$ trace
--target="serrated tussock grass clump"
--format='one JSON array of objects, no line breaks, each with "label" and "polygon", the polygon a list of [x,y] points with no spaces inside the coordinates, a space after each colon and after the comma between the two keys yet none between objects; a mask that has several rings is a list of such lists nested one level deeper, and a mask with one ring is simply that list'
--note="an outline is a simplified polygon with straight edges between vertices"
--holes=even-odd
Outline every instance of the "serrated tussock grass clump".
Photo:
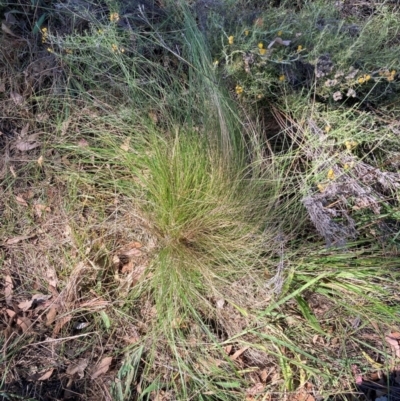
[{"label": "serrated tussock grass clump", "polygon": [[183,132],[167,139],[158,137],[153,139],[151,146],[153,150],[143,160],[148,169],[142,179],[144,195],[140,207],[159,239],[160,251],[153,264],[154,274],[153,279],[155,290],[159,290],[159,301],[164,304],[166,293],[171,292],[176,296],[183,291],[182,299],[196,303],[203,297],[218,295],[218,284],[263,267],[261,253],[266,253],[268,232],[265,226],[268,220],[269,209],[273,201],[273,185],[263,177],[251,177],[251,171],[243,169],[225,156],[196,133]]}]

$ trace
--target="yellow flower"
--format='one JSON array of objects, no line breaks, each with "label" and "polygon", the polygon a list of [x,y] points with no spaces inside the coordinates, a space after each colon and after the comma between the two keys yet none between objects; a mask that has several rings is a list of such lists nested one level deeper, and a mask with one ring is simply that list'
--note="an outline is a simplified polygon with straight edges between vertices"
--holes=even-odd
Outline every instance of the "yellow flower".
[{"label": "yellow flower", "polygon": [[280,30],[277,32],[277,36],[280,36],[284,33],[282,32],[284,31]]},{"label": "yellow flower", "polygon": [[396,70],[392,70],[392,71],[389,72],[391,73],[387,72],[386,73],[385,75],[386,77],[389,82],[394,80],[395,74],[396,76]]},{"label": "yellow flower", "polygon": [[266,49],[262,48],[260,48],[259,51],[260,55],[265,55],[266,53]]},{"label": "yellow flower", "polygon": [[261,42],[259,43],[257,44],[259,45],[257,45],[259,49],[263,49],[263,43]]},{"label": "yellow flower", "polygon": [[102,34],[104,31],[101,29],[100,28],[97,32],[100,34]]},{"label": "yellow flower", "polygon": [[356,148],[358,144],[356,141],[346,141],[345,143],[346,149],[350,151]]},{"label": "yellow flower", "polygon": [[236,95],[237,94],[239,95],[243,93],[243,87],[239,85],[238,84],[235,88]]},{"label": "yellow flower", "polygon": [[330,132],[331,128],[331,126],[330,125],[326,125],[325,128],[325,132],[328,133]]},{"label": "yellow flower", "polygon": [[359,84],[363,84],[365,82],[365,78],[364,77],[360,77],[359,79],[358,77],[358,82]]},{"label": "yellow flower", "polygon": [[111,22],[115,22],[119,21],[120,18],[118,13],[116,12],[112,13],[110,15],[110,20]]},{"label": "yellow flower", "polygon": [[345,170],[348,170],[350,167],[348,163],[345,163],[343,166]]},{"label": "yellow flower", "polygon": [[279,77],[279,81],[281,81],[281,82],[285,80],[285,75],[280,75]]},{"label": "yellow flower", "polygon": [[324,192],[325,188],[325,186],[321,184],[318,184],[317,187],[321,193]]},{"label": "yellow flower", "polygon": [[214,66],[218,66],[219,62],[219,60],[215,60],[213,63]]},{"label": "yellow flower", "polygon": [[257,97],[258,99],[262,99],[263,97],[263,95],[262,94],[258,94]]},{"label": "yellow flower", "polygon": [[335,178],[335,174],[333,170],[334,169],[330,169],[328,172],[327,177],[329,180],[333,180]]},{"label": "yellow flower", "polygon": [[245,36],[248,36],[249,34],[249,30],[245,30],[244,32]]},{"label": "yellow flower", "polygon": [[42,35],[42,43],[45,43],[47,41],[48,35],[48,31],[46,27],[44,27],[41,29]]},{"label": "yellow flower", "polygon": [[234,36],[230,36],[229,35],[228,40],[229,45],[232,45],[234,42]]},{"label": "yellow flower", "polygon": [[365,81],[369,81],[371,78],[372,77],[368,74],[364,75],[364,77]]},{"label": "yellow flower", "polygon": [[49,46],[46,50],[51,53],[53,53],[53,51]]},{"label": "yellow flower", "polygon": [[297,52],[301,52],[303,49],[302,45],[299,45],[297,49]]}]

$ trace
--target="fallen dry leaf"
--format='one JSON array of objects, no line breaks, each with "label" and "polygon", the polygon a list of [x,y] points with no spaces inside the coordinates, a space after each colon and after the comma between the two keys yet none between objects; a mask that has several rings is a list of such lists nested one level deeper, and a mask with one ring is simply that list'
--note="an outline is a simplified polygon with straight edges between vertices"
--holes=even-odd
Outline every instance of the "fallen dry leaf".
[{"label": "fallen dry leaf", "polygon": [[2,26],[2,31],[5,33],[14,37],[18,37],[17,35],[12,32],[12,31],[7,25],[5,21],[2,21],[1,28]]},{"label": "fallen dry leaf", "polygon": [[398,340],[394,338],[390,335],[386,336],[385,337],[386,341],[387,341],[391,348],[393,353],[397,356],[396,357],[400,358],[400,346]]},{"label": "fallen dry leaf", "polygon": [[250,388],[246,389],[246,395],[251,397],[255,396],[260,393],[264,391],[265,385],[261,383],[256,383]]},{"label": "fallen dry leaf", "polygon": [[53,337],[57,335],[65,324],[67,324],[72,318],[72,316],[71,315],[67,315],[62,317],[57,321],[55,326],[53,330]]},{"label": "fallen dry leaf", "polygon": [[219,309],[223,309],[224,303],[225,305],[225,300],[223,299],[218,299],[216,302],[216,308]]},{"label": "fallen dry leaf", "polygon": [[11,91],[13,92],[10,92],[10,96],[13,101],[16,105],[22,105],[24,102],[24,98],[19,93],[15,92]]},{"label": "fallen dry leaf", "polygon": [[15,145],[16,148],[21,151],[28,151],[36,148],[40,146],[40,143],[38,142],[20,141],[18,141]]},{"label": "fallen dry leaf", "polygon": [[251,347],[247,346],[245,347],[244,347],[238,350],[232,355],[231,354],[230,358],[233,362],[235,360],[241,355],[248,349]]},{"label": "fallen dry leaf", "polygon": [[27,123],[22,129],[20,133],[21,138],[22,137],[25,137],[27,134],[29,130],[29,123]]},{"label": "fallen dry leaf", "polygon": [[88,360],[86,359],[80,359],[77,363],[73,363],[69,365],[66,371],[66,374],[72,376],[76,374],[78,374],[81,378],[83,375],[84,371],[86,368],[88,364]]},{"label": "fallen dry leaf", "polygon": [[127,343],[130,344],[134,344],[138,342],[141,339],[137,336],[130,336],[132,337],[125,336],[124,338],[123,336],[123,340]]},{"label": "fallen dry leaf", "polygon": [[129,151],[130,147],[130,139],[128,136],[124,141],[122,145],[119,147],[123,150],[127,152]]},{"label": "fallen dry leaf", "polygon": [[52,210],[44,204],[35,204],[34,207],[35,212],[38,217],[40,218],[42,216],[42,212],[45,211],[47,211],[48,212]]},{"label": "fallen dry leaf", "polygon": [[271,41],[268,46],[268,50],[276,44],[278,44],[282,46],[289,46],[291,42],[290,40],[283,40],[282,38],[278,37],[277,37]]},{"label": "fallen dry leaf", "polygon": [[[28,331],[32,325],[32,323],[29,318],[23,317],[17,317],[17,323],[20,327],[24,333]],[[16,314],[13,310],[9,309],[6,309],[6,313],[7,313],[9,317],[13,318]]]},{"label": "fallen dry leaf", "polygon": [[51,369],[47,371],[43,374],[43,375],[38,378],[39,381],[43,381],[49,379],[51,376],[54,370],[55,369]]},{"label": "fallen dry leaf", "polygon": [[40,167],[44,166],[43,165],[44,160],[42,155],[38,158],[37,162]]},{"label": "fallen dry leaf", "polygon": [[55,320],[57,313],[57,308],[53,306],[53,307],[50,308],[46,316],[46,326],[49,326],[53,324]]},{"label": "fallen dry leaf", "polygon": [[4,278],[5,282],[4,292],[5,298],[7,305],[11,305],[12,301],[13,289],[13,284],[12,279],[10,275],[6,275]]},{"label": "fallen dry leaf", "polygon": [[27,239],[33,238],[35,235],[34,233],[33,235],[21,236],[14,237],[7,240],[5,241],[6,245],[13,245],[18,243]]},{"label": "fallen dry leaf", "polygon": [[231,345],[226,345],[228,346],[224,347],[224,349],[227,355],[229,355],[231,353],[233,346]]},{"label": "fallen dry leaf", "polygon": [[110,365],[112,361],[112,357],[104,357],[100,362],[94,369],[94,370],[91,376],[92,379],[96,379],[96,378],[105,373],[109,370]]},{"label": "fallen dry leaf", "polygon": [[16,196],[15,198],[17,202],[18,203],[23,206],[27,207],[28,205],[28,204],[25,199],[21,196]]},{"label": "fallen dry leaf", "polygon": [[41,302],[45,301],[51,297],[51,295],[46,295],[38,293],[39,294],[34,294],[30,300],[23,301],[18,304],[18,306],[21,310],[25,312],[25,311],[29,310],[34,302]]},{"label": "fallen dry leaf", "polygon": [[54,269],[50,267],[48,267],[46,271],[46,276],[48,284],[54,288],[57,288],[58,281],[56,273]]},{"label": "fallen dry leaf", "polygon": [[6,89],[5,84],[4,82],[0,82],[0,93],[6,92],[5,91]]}]

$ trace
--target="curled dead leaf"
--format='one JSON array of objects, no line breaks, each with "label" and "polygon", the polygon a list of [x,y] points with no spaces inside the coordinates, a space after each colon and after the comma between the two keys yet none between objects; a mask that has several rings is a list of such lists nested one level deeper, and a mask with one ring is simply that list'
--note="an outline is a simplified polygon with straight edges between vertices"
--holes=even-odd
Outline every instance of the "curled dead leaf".
[{"label": "curled dead leaf", "polygon": [[88,365],[88,360],[84,358],[77,361],[79,362],[76,363],[71,363],[68,367],[66,371],[66,374],[72,376],[76,374],[78,374],[81,378],[83,375],[84,371]]},{"label": "curled dead leaf", "polygon": [[28,204],[25,199],[21,196],[16,196],[15,199],[17,202],[18,203],[23,206],[27,207],[28,205]]},{"label": "curled dead leaf", "polygon": [[51,376],[54,370],[53,368],[47,371],[41,376],[37,379],[40,381],[43,381],[48,380]]},{"label": "curled dead leaf", "polygon": [[16,148],[21,151],[28,151],[36,148],[40,146],[40,143],[38,142],[20,141],[15,144],[15,146]]},{"label": "curled dead leaf", "polygon": [[23,96],[16,92],[12,92],[14,91],[10,92],[10,96],[13,102],[17,105],[22,105],[24,103],[24,99]]},{"label": "curled dead leaf", "polygon": [[91,375],[91,379],[95,379],[101,375],[106,373],[109,369],[110,365],[112,361],[112,357],[104,357],[100,362],[94,369]]},{"label": "curled dead leaf", "polygon": [[54,337],[59,333],[63,326],[69,322],[72,318],[71,314],[66,316],[64,316],[59,319],[58,320],[53,330],[53,337]]},{"label": "curled dead leaf", "polygon": [[57,308],[53,306],[53,307],[50,308],[46,316],[46,326],[49,326],[54,323],[57,313]]},{"label": "curled dead leaf", "polygon": [[235,360],[241,355],[248,349],[251,347],[248,346],[246,346],[238,350],[232,355],[229,358],[233,361]]},{"label": "curled dead leaf", "polygon": [[18,307],[24,312],[28,310],[32,307],[32,304],[41,302],[45,301],[51,297],[51,295],[46,295],[38,293],[39,294],[34,294],[30,300],[23,301],[18,304]]},{"label": "curled dead leaf", "polygon": [[271,41],[268,46],[268,49],[272,48],[275,44],[277,44],[283,46],[289,46],[291,42],[290,40],[283,40],[282,38],[278,37],[277,37]]},{"label": "curled dead leaf", "polygon": [[[29,130],[29,123],[27,123],[22,129],[20,133],[21,138],[22,137],[25,137],[27,134]],[[38,139],[37,138],[36,135],[34,140]]]}]

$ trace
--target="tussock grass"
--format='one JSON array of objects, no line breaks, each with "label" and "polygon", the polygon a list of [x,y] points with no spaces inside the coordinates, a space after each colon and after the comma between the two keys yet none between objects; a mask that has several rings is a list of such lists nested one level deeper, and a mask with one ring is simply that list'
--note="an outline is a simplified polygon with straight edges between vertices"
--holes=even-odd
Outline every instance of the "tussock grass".
[{"label": "tussock grass", "polygon": [[[60,356],[53,364],[64,374],[71,360],[87,359],[89,367],[77,382],[77,390],[118,400],[202,399],[206,400],[283,399],[306,385],[318,396],[327,397],[353,390],[352,364],[369,370],[394,363],[381,340],[386,332],[398,330],[397,260],[385,246],[371,245],[376,237],[366,211],[352,208],[367,196],[359,191],[369,185],[368,199],[378,221],[396,217],[397,177],[394,171],[373,170],[379,184],[363,181],[377,151],[388,152],[393,127],[373,128],[374,117],[355,108],[345,112],[308,102],[317,88],[294,92],[285,84],[271,87],[271,94],[279,87],[287,91],[283,100],[274,106],[285,144],[279,152],[271,147],[253,119],[259,110],[231,92],[237,82],[226,80],[213,63],[211,46],[184,3],[173,2],[176,11],[159,24],[140,13],[141,24],[131,31],[101,15],[85,32],[59,36],[50,31],[49,44],[69,83],[49,98],[36,97],[38,110],[48,112],[45,163],[38,167],[36,154],[26,171],[21,167],[16,174],[31,176],[17,188],[43,187],[43,177],[50,177],[51,188],[40,199],[50,207],[39,216],[15,202],[16,183],[9,174],[3,188],[9,200],[1,206],[7,221],[0,230],[7,238],[31,227],[38,240],[7,248],[0,261],[2,272],[8,275],[14,261],[13,281],[25,281],[13,295],[17,298],[34,291],[58,291],[56,299],[60,305],[50,341]],[[270,34],[301,32],[313,58],[328,50],[346,64],[354,55],[336,54],[333,39],[350,42],[336,11],[323,2],[308,3],[296,17],[283,7],[270,11]],[[30,333],[2,342],[4,378],[17,374],[22,355],[18,347],[27,346],[32,359],[41,354],[40,370],[50,358],[47,348],[26,343]],[[308,210],[300,201],[308,196],[312,205],[322,203],[325,212],[334,208],[325,200],[340,201],[340,213],[328,220],[328,249],[307,217]],[[92,368],[106,355],[112,355],[114,362],[101,380],[91,380]],[[361,236],[353,241],[339,230],[352,219]],[[354,198],[343,201],[343,192],[351,178]],[[395,28],[392,19],[388,21],[379,43]],[[361,32],[373,32],[377,25],[367,20]],[[334,22],[305,30],[323,17]],[[364,33],[353,40],[355,53],[361,48]],[[251,40],[267,40],[256,27]],[[76,323],[88,323],[87,329],[77,334]],[[256,75],[263,85],[269,85],[264,75]],[[324,199],[318,183],[328,188]],[[343,164],[355,161],[350,173]],[[42,266],[32,270],[26,261]],[[57,280],[53,290],[48,285],[49,280]],[[359,145],[345,148],[348,140]],[[44,313],[35,319],[47,322]]]}]

